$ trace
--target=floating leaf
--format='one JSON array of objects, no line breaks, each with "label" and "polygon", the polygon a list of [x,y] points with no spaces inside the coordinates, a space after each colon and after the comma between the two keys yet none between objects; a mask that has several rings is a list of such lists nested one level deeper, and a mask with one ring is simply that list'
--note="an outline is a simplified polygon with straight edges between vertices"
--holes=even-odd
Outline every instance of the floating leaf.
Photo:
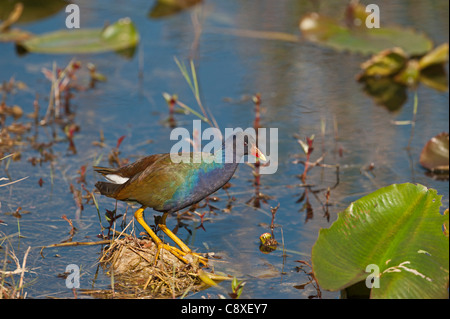
[{"label": "floating leaf", "polygon": [[345,15],[345,21],[346,25],[350,28],[364,28],[365,26],[365,22],[368,16],[368,12],[366,12],[366,8],[363,4],[362,6],[358,1],[350,1],[346,8]]},{"label": "floating leaf", "polygon": [[420,69],[418,61],[414,59],[410,59],[407,63],[405,68],[398,74],[394,77],[394,80],[399,83],[409,86],[415,85],[418,81],[420,77]]},{"label": "floating leaf", "polygon": [[[33,36],[29,32],[18,29],[12,29],[10,28],[12,24],[16,23],[22,14],[23,10],[23,4],[19,2],[14,5],[14,8],[11,8],[11,10],[3,11],[3,15],[8,14],[3,18],[1,18],[2,12],[0,12],[0,20],[4,20],[0,24],[0,42],[16,42],[25,40]],[[1,5],[0,9],[2,9]]]},{"label": "floating leaf", "polygon": [[[312,13],[307,15],[300,20],[299,27],[302,32],[303,36],[308,40],[314,42],[325,43],[337,35],[345,33],[348,29],[337,24],[335,20],[325,16],[320,15],[317,13]],[[329,44],[332,46],[332,43]]]},{"label": "floating leaf", "polygon": [[67,6],[71,2],[64,0],[47,0],[43,1],[29,0],[7,0],[5,1],[0,1],[0,20],[5,20],[15,7],[19,3],[23,4],[23,11],[18,20],[17,19],[17,23],[28,23],[43,19],[51,16],[57,13]]},{"label": "floating leaf", "polygon": [[300,29],[305,39],[314,42],[327,46],[340,51],[344,50],[364,54],[373,54],[386,49],[394,47],[401,47],[408,55],[422,55],[432,49],[432,42],[428,37],[423,34],[411,29],[396,27],[384,26],[381,28],[368,28],[364,27],[358,28],[350,28],[339,25],[338,21],[315,13],[312,13],[303,17],[299,24]]},{"label": "floating leaf", "polygon": [[132,21],[128,18],[124,18],[109,26],[103,29],[85,29],[63,30],[44,34],[22,42],[20,45],[30,52],[35,52],[55,54],[71,54],[94,53],[109,51],[117,51],[135,47],[139,41],[139,35]]},{"label": "floating leaf", "polygon": [[193,6],[203,1],[201,0],[157,0],[154,6],[149,14],[150,17],[155,18],[166,17]]},{"label": "floating leaf", "polygon": [[[408,86],[415,84],[421,79],[421,71],[425,73],[424,77],[426,82],[428,80],[432,81],[436,79],[435,75],[439,74],[431,71],[437,66],[443,66],[448,59],[448,44],[444,44],[428,53],[419,60],[415,59],[410,59],[401,48],[388,49],[376,54],[369,60],[361,64],[362,72],[357,76],[357,80],[360,81],[364,80],[368,77],[382,77],[393,76],[393,79],[398,83]],[[442,91],[447,89],[441,85],[437,88]],[[446,78],[444,70],[444,77]]]},{"label": "floating leaf", "polygon": [[404,68],[408,60],[406,53],[400,48],[396,47],[396,48],[384,50],[379,53],[375,55],[370,59],[362,64],[361,67],[363,69],[363,73],[358,77],[360,78],[368,76],[387,76],[392,75],[397,73]]},{"label": "floating leaf", "polygon": [[449,46],[447,42],[437,47],[428,53],[419,60],[419,65],[421,70],[436,64],[443,64],[447,63],[448,59]]},{"label": "floating leaf", "polygon": [[448,82],[445,70],[445,63],[448,57],[448,45],[444,44],[427,54],[421,60],[408,56],[400,47],[385,50],[375,55],[367,61],[361,64],[362,72],[355,78],[359,81],[365,84],[364,90],[375,99],[376,103],[386,106],[390,111],[397,110],[405,102],[407,97],[406,92],[407,87],[416,85],[420,81],[430,87],[444,92],[448,90]]},{"label": "floating leaf", "polygon": [[16,3],[13,9],[7,18],[1,23],[0,24],[0,32],[4,32],[4,31],[9,29],[10,26],[16,22],[20,17],[23,11],[23,4],[19,2],[20,3]]},{"label": "floating leaf", "polygon": [[338,218],[329,229],[321,229],[317,240],[312,250],[312,261],[314,273],[321,287],[328,290],[341,290],[367,279],[376,272],[367,272],[366,268],[378,269],[379,288],[371,288],[371,298],[448,298],[449,262],[449,241],[443,231],[443,225],[447,225],[449,216],[440,214],[441,196],[437,195],[436,190],[428,189],[423,185],[397,184],[382,188],[354,202],[344,211],[338,214]]},{"label": "floating leaf", "polygon": [[434,137],[427,142],[422,151],[420,157],[420,164],[427,169],[434,172],[438,171],[445,172],[449,172],[449,133],[443,132]]}]

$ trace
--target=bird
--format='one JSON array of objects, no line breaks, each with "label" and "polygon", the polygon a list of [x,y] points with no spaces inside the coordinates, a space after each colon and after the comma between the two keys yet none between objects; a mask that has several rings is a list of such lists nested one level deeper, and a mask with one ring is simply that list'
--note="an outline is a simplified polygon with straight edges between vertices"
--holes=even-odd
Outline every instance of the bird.
[{"label": "bird", "polygon": [[[169,251],[187,265],[189,262],[185,257],[190,254],[198,258],[199,262],[206,266],[208,265],[207,258],[192,252],[190,248],[166,226],[166,219],[168,215],[197,203],[222,188],[231,179],[244,155],[251,155],[265,162],[267,157],[257,148],[256,141],[252,135],[239,131],[228,137],[220,149],[213,153],[201,152],[201,161],[193,161],[198,152],[182,153],[188,156],[189,161],[174,161],[171,153],[156,154],[144,157],[130,164],[117,168],[113,168],[94,166],[93,170],[104,176],[108,181],[99,181],[94,185],[102,195],[122,201],[141,204],[140,208],[135,211],[134,216],[136,220],[146,231],[157,246],[155,257],[155,264],[162,248]],[[164,243],[146,223],[143,216],[144,211],[147,207],[163,214],[158,223],[159,228],[181,248],[179,249]]]}]

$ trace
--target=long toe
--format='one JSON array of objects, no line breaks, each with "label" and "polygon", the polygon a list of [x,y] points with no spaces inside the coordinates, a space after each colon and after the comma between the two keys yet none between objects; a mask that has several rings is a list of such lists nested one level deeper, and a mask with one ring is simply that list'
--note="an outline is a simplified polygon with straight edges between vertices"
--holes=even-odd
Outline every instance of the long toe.
[{"label": "long toe", "polygon": [[158,244],[158,252],[155,258],[155,265],[156,263],[159,255],[161,254],[161,250],[163,249],[169,252],[179,259],[181,261],[186,264],[196,265],[200,263],[204,265],[204,266],[208,266],[208,260],[207,258],[200,255],[192,252],[193,251],[185,252],[181,250],[176,247],[163,243]]}]

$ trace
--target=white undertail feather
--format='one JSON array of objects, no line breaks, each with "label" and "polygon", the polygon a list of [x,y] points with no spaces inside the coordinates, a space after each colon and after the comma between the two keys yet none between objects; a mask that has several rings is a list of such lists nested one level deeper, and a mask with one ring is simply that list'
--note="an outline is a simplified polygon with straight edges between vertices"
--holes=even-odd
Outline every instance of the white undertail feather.
[{"label": "white undertail feather", "polygon": [[116,184],[123,184],[129,180],[129,178],[123,177],[119,175],[115,174],[108,174],[104,176],[108,179],[111,183],[112,182]]}]

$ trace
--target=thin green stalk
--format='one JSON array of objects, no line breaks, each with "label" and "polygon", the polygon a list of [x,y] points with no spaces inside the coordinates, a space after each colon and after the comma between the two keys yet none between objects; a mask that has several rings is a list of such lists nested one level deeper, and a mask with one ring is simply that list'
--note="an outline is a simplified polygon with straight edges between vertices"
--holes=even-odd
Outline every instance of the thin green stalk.
[{"label": "thin green stalk", "polygon": [[12,158],[13,157],[9,157],[5,165],[5,169],[7,172]]},{"label": "thin green stalk", "polygon": [[184,291],[180,298],[180,299],[184,299],[185,297],[192,288],[193,287],[193,283],[191,283],[188,288]]},{"label": "thin green stalk", "polygon": [[194,92],[194,90],[189,74],[188,74],[186,66],[183,64],[185,63],[181,64],[180,62],[175,56],[174,59],[177,65],[185,79],[188,84],[193,92]]},{"label": "thin green stalk", "polygon": [[411,123],[411,132],[407,148],[410,149],[411,144],[414,134],[416,118],[418,107],[418,100],[417,91],[415,91],[414,97],[413,116]]},{"label": "thin green stalk", "polygon": [[[180,105],[181,102],[177,101],[177,104],[188,110],[200,118],[204,121],[217,128],[219,128],[217,123],[214,117],[210,111],[206,112],[206,111],[201,101],[198,82],[198,78],[196,72],[195,66],[193,60],[190,60],[190,63],[192,78],[189,74],[187,68],[185,64],[180,62],[175,56],[174,59],[183,76],[190,87],[203,114],[203,116],[199,116],[199,113],[194,111],[186,105]],[[208,115],[209,112],[209,117]]]},{"label": "thin green stalk", "polygon": [[209,119],[203,116],[196,111],[191,108],[185,104],[180,101],[177,100],[176,104],[188,111],[192,113],[198,117],[202,120],[208,123],[210,123]]},{"label": "thin green stalk", "polygon": [[200,97],[198,84],[196,72],[195,66],[193,62],[193,60],[191,60],[190,63],[191,67],[191,71],[194,85],[194,94],[197,100],[200,101]]},{"label": "thin green stalk", "polygon": [[51,184],[52,188],[54,184],[54,178],[53,165],[54,164],[50,163],[50,176]]},{"label": "thin green stalk", "polygon": [[18,233],[18,238],[20,238],[21,237],[20,232],[20,218],[17,218]]},{"label": "thin green stalk", "polygon": [[96,208],[99,220],[101,231],[105,230],[104,229],[103,225],[102,227],[101,215],[99,209],[99,207],[94,194],[92,191],[91,194],[94,204]]},{"label": "thin green stalk", "polygon": [[93,166],[98,166],[100,163],[102,159],[103,155],[103,153],[101,153],[95,160],[94,158]]}]

